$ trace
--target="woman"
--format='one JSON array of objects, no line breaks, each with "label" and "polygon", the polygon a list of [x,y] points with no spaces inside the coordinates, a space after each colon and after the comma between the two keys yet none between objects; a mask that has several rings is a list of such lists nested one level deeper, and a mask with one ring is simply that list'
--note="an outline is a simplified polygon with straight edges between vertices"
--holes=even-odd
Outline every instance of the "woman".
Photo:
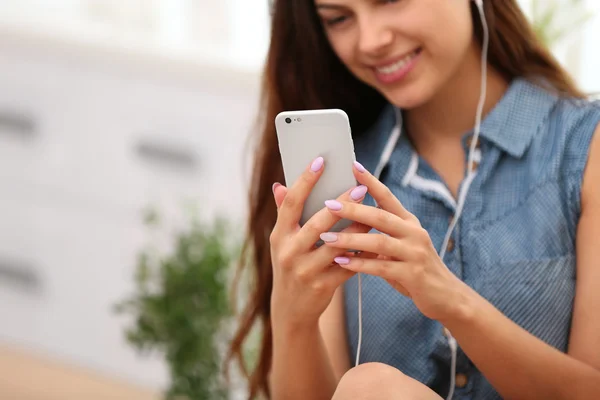
[{"label": "woman", "polygon": [[[483,0],[484,20],[473,0],[278,0],[273,4],[272,39],[265,73],[263,133],[258,148],[250,197],[249,236],[246,249],[256,273],[256,284],[230,353],[241,358],[241,347],[254,323],[260,322],[263,334],[258,364],[249,375],[251,398],[262,392],[275,399],[438,399],[454,392],[454,398],[600,399],[600,322],[594,312],[600,307],[600,265],[593,250],[600,244],[600,106],[588,102],[535,36],[515,0]],[[317,158],[299,182],[288,188],[278,184],[283,178],[273,121],[279,111],[339,107],[350,115],[358,162],[353,171],[360,186],[331,201],[302,228],[297,226],[303,203],[328,162]],[[351,368],[358,351],[357,271],[363,273],[362,321],[364,338],[360,352],[361,366]],[[380,176],[373,176],[395,125],[402,133]],[[339,235],[327,231],[341,217],[357,222]],[[489,27],[489,59],[482,62],[484,35]],[[474,126],[480,99],[483,124]],[[349,247],[363,252],[356,257],[344,254]],[[480,98],[482,75],[487,89]],[[327,245],[313,246],[321,237]],[[454,362],[452,343],[458,344]],[[366,233],[372,228],[384,234]]]}]

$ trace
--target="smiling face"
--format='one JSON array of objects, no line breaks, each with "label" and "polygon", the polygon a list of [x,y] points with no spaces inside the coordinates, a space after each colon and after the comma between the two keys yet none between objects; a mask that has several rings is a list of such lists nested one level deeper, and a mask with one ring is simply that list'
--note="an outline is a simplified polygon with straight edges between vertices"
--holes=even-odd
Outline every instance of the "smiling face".
[{"label": "smiling face", "polygon": [[427,102],[450,82],[465,64],[477,47],[473,37],[473,27],[469,0],[314,0],[327,37],[333,50],[350,71],[359,79],[382,93],[392,104],[405,109],[417,107]]}]

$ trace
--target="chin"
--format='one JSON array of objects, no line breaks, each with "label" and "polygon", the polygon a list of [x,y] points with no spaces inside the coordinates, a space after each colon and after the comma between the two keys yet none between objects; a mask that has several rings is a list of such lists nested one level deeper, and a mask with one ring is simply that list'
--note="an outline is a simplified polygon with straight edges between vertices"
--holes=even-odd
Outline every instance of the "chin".
[{"label": "chin", "polygon": [[419,85],[413,84],[409,86],[393,88],[379,88],[380,93],[393,105],[399,108],[406,110],[417,108],[423,105],[432,97],[428,95],[428,91],[423,88],[419,88]]},{"label": "chin", "polygon": [[417,108],[424,105],[433,98],[436,91],[437,81],[436,76],[431,74],[426,66],[422,65],[423,60],[420,60],[419,64],[403,78],[401,78],[397,81],[386,84],[378,79],[371,68],[357,67],[351,69],[355,76],[364,83],[370,86],[384,96],[389,103],[399,108],[407,110]]},{"label": "chin", "polygon": [[361,81],[379,92],[388,102],[396,107],[407,110],[417,108],[427,103],[433,96],[435,89],[432,81],[422,74],[420,74],[414,77],[410,77],[406,80],[392,84],[383,84],[374,77],[370,69],[366,71],[357,69],[353,72]]}]

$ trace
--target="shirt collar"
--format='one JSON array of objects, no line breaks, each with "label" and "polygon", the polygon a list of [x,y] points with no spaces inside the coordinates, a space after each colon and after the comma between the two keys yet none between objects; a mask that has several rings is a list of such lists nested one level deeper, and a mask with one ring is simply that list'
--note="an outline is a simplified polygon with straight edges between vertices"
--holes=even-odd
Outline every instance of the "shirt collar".
[{"label": "shirt collar", "polygon": [[[524,78],[515,78],[511,83],[502,98],[488,114],[482,122],[480,136],[489,141],[510,155],[517,158],[522,157],[531,143],[539,128],[548,116],[558,100],[557,96],[552,94]],[[371,173],[376,169],[380,156],[395,125],[398,113],[393,105],[387,105],[382,111],[374,125],[366,132],[357,138],[356,154],[358,159]],[[471,136],[471,132],[466,136]]]},{"label": "shirt collar", "polygon": [[558,100],[558,97],[531,82],[521,78],[517,78],[511,84],[502,98],[482,122],[480,136],[484,138],[512,156],[518,158],[522,157],[534,138],[540,127],[547,118]]}]

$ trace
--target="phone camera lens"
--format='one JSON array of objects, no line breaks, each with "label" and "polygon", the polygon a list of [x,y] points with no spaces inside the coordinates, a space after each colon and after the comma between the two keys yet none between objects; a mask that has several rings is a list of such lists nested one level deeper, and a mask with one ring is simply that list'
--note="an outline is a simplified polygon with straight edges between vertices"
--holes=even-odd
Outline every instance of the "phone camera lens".
[{"label": "phone camera lens", "polygon": [[285,121],[286,123],[290,124],[291,122],[291,118],[286,118]]}]

